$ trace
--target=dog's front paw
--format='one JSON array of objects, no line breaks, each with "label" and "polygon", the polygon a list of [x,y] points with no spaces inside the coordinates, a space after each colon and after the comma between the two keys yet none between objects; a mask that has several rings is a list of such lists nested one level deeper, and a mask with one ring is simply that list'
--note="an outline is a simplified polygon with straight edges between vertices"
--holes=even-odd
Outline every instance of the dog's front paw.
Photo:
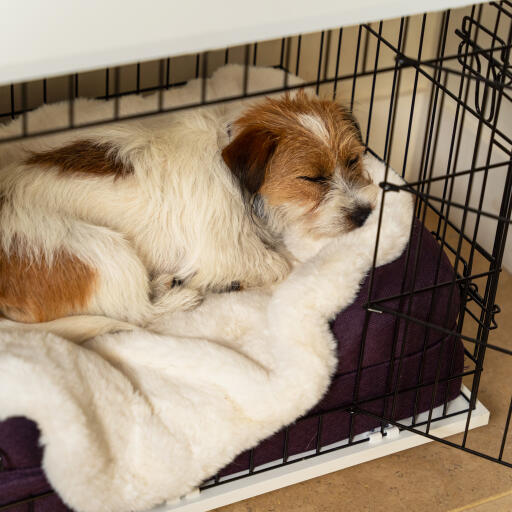
[{"label": "dog's front paw", "polygon": [[178,286],[174,286],[169,289],[157,297],[153,302],[153,309],[155,314],[159,315],[176,311],[190,310],[198,306],[202,302],[204,297],[202,293],[195,289]]},{"label": "dog's front paw", "polygon": [[166,294],[169,290],[183,285],[183,281],[170,274],[161,274],[151,279],[150,283],[151,297],[153,301],[157,300],[162,296]]}]

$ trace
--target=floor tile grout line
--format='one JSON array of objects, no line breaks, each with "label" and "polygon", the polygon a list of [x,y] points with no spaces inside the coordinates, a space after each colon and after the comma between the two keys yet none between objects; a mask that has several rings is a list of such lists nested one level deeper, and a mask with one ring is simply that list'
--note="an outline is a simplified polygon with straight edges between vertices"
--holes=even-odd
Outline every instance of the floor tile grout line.
[{"label": "floor tile grout line", "polygon": [[484,504],[492,502],[507,496],[512,495],[512,489],[509,490],[489,497],[488,497],[458,508],[452,509],[447,512],[462,512]]}]

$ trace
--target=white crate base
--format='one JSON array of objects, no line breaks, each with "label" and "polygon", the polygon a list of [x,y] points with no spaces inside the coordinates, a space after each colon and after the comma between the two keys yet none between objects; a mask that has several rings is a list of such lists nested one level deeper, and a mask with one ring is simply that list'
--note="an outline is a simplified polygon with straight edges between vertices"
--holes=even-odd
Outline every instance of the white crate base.
[{"label": "white crate base", "polygon": [[[430,442],[429,438],[405,430],[401,431],[396,427],[386,429],[386,435],[382,436],[380,431],[368,432],[355,436],[354,441],[368,439],[368,441],[319,455],[281,467],[282,459],[255,468],[255,471],[276,465],[276,468],[234,480],[238,476],[242,476],[244,472],[222,478],[220,481],[226,483],[200,491],[196,491],[174,503],[165,504],[154,508],[149,512],[203,512],[313,478]],[[468,413],[455,414],[468,408],[468,402],[462,395],[448,404],[447,414],[455,415],[435,421],[431,426],[429,433],[434,436],[444,438],[464,431]],[[481,402],[477,401],[476,407],[471,414],[470,429],[486,425],[489,420],[489,412]],[[324,452],[348,444],[346,440],[321,448]],[[289,461],[300,459],[315,452],[311,451],[289,457]],[[417,419],[417,424],[427,420],[428,413],[421,413]],[[442,405],[433,411],[433,420],[442,414]],[[463,385],[462,392],[469,397],[469,391]],[[410,418],[400,422],[406,425],[411,422]],[[423,426],[416,429],[420,430],[427,428]]]}]

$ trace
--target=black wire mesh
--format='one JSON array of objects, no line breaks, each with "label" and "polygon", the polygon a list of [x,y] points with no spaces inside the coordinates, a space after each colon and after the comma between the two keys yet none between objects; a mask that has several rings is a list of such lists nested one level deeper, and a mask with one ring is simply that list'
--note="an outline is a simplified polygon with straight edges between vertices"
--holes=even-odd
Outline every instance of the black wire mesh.
[{"label": "black wire mesh", "polygon": [[[489,342],[489,333],[496,328],[500,307],[495,303],[512,209],[512,137],[509,118],[512,107],[512,70],[509,63],[512,44],[512,2],[505,0],[458,10],[344,28],[249,45],[80,74],[0,87],[0,122],[22,117],[19,132],[0,138],[0,146],[33,137],[262,95],[248,91],[248,65],[270,65],[301,75],[319,94],[343,101],[358,113],[368,151],[396,169],[408,182],[400,187],[383,180],[384,202],[387,194],[408,193],[414,196],[415,216],[429,228],[455,269],[452,280],[440,280],[440,255],[436,263],[434,283],[427,287],[416,286],[423,233],[419,235],[418,250],[407,249],[405,275],[412,276],[412,288],[403,279],[399,295],[375,298],[373,286],[377,249],[370,274],[365,319],[351,404],[305,415],[303,419],[316,421],[315,448],[298,459],[289,457],[289,427],[284,430],[281,466],[367,441],[354,433],[358,415],[377,419],[383,436],[389,426],[396,426],[512,468],[512,452],[508,438],[512,409],[512,399],[507,405],[501,434],[492,452],[471,444],[470,424],[480,390],[485,361],[490,351],[510,358],[512,349]],[[386,380],[383,406],[378,414],[370,407],[372,401],[360,396],[360,387],[368,326],[372,315],[392,315],[394,334],[389,359],[398,363],[390,366]],[[430,337],[436,332],[454,336],[463,342],[466,366],[463,371],[442,378],[440,358],[432,381],[424,382],[425,356]],[[415,323],[425,327],[417,385],[399,388],[405,344],[397,342],[400,330],[407,332]],[[240,95],[209,100],[205,80],[218,66],[235,61],[246,66]],[[62,99],[68,100],[68,124],[38,131],[31,128],[26,114],[42,104]],[[326,449],[322,443],[324,421],[328,414],[342,411],[350,414],[349,436],[342,446]],[[113,114],[106,119],[84,122],[77,118],[75,99],[82,95],[114,101]],[[463,411],[449,412],[446,390],[441,412],[434,412],[437,395],[446,383],[462,377],[469,391]],[[194,104],[166,106],[163,91],[181,85],[194,76],[202,79],[200,98]],[[431,321],[433,308],[440,290],[449,294],[448,304],[457,293],[461,298],[455,328]],[[457,414],[466,414],[466,428],[460,440],[445,440],[430,434],[434,423]],[[128,115],[122,113],[122,99],[129,94],[157,94],[156,108]],[[203,485],[203,489],[277,467],[257,467],[252,449],[246,473],[232,477],[217,475]],[[425,319],[416,318],[410,310],[413,296],[431,291],[430,303]],[[397,400],[407,391],[416,394],[407,422],[396,417]],[[419,395],[426,390],[431,394],[429,411],[421,417],[418,405]],[[48,493],[4,506],[0,511],[47,497]],[[265,94],[293,89],[286,74],[282,87],[269,89]],[[453,371],[455,352],[452,348],[450,364]],[[491,181],[498,180],[499,195]],[[399,307],[388,306],[395,299]]]}]

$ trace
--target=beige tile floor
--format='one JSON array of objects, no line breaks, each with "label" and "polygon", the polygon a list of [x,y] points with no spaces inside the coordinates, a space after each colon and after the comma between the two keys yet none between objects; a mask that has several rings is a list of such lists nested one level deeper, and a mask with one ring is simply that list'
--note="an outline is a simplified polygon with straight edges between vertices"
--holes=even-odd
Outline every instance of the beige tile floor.
[{"label": "beige tile floor", "polygon": [[[494,463],[457,449],[434,442],[428,444],[343,470],[217,509],[215,512],[397,512],[405,511],[418,512],[512,512],[512,469]],[[488,350],[486,358],[479,397],[492,413],[489,425],[472,431],[468,439],[468,447],[497,455],[512,393],[512,357]],[[503,271],[497,300],[503,311],[497,318],[500,328],[492,332],[489,342],[512,349],[512,276]],[[505,460],[512,461],[512,432],[509,432]],[[461,442],[461,434],[449,439],[455,442]]]}]

